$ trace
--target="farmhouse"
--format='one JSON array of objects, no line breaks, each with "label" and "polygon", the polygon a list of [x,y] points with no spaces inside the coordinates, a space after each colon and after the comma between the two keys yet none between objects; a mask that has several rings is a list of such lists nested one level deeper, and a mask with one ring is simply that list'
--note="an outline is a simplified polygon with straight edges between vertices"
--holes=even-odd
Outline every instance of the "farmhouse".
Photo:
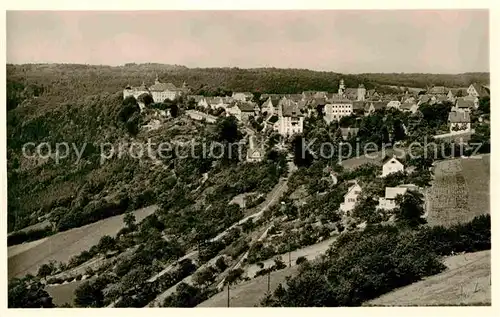
[{"label": "farmhouse", "polygon": [[360,195],[362,191],[362,189],[356,181],[348,190],[344,197],[344,202],[340,204],[340,211],[344,213],[348,213],[354,209]]},{"label": "farmhouse", "polygon": [[450,133],[456,133],[469,132],[471,129],[471,124],[470,113],[467,111],[454,111],[450,112],[448,117],[448,121],[450,124]]},{"label": "farmhouse", "polygon": [[379,199],[379,203],[376,209],[391,210],[397,207],[396,201],[396,197],[399,195],[403,195],[409,190],[419,190],[419,188],[415,185],[411,184],[408,184],[404,185],[400,185],[396,187],[386,187],[385,190],[385,197],[380,197]]},{"label": "farmhouse", "polygon": [[484,97],[488,97],[490,94],[489,90],[487,87],[480,85],[476,83],[472,83],[467,89],[467,91],[468,95],[480,98]]},{"label": "farmhouse", "polygon": [[252,116],[255,116],[259,111],[257,104],[249,102],[239,102],[241,103],[237,103],[237,107],[240,109],[241,113],[241,119],[239,120],[246,121]]},{"label": "farmhouse", "polygon": [[391,157],[393,158],[387,158],[387,159],[383,161],[382,172],[382,177],[385,177],[390,174],[400,172],[404,172],[404,166],[401,162],[397,160],[395,156]]},{"label": "farmhouse", "polygon": [[465,111],[470,112],[473,108],[474,110],[475,106],[474,101],[470,100],[470,97],[469,99],[463,98],[458,98],[455,105],[452,109],[452,111],[465,112]]},{"label": "farmhouse", "polygon": [[279,97],[270,97],[262,104],[261,108],[261,112],[263,113],[267,113],[269,115],[273,115],[276,113],[279,102],[281,98]]}]

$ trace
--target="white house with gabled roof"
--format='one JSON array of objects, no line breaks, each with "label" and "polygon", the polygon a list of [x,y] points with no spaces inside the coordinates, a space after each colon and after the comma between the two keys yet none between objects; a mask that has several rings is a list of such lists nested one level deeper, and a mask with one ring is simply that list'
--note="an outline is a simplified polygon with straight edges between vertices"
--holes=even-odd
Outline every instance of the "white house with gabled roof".
[{"label": "white house with gabled roof", "polygon": [[385,177],[390,174],[400,172],[404,172],[404,166],[399,160],[398,161],[394,155],[392,158],[390,158],[386,159],[383,163],[382,170],[382,177]]},{"label": "white house with gabled roof", "polygon": [[362,190],[361,186],[356,182],[354,182],[354,184],[350,187],[344,197],[344,202],[340,204],[340,209],[343,213],[347,213],[353,210],[354,209]]}]

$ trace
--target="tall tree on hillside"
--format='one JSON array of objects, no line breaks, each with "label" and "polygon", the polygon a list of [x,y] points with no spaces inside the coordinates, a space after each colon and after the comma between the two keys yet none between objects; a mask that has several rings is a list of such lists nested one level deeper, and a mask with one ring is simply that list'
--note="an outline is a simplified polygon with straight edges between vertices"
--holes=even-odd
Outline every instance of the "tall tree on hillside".
[{"label": "tall tree on hillside", "polygon": [[398,195],[396,198],[396,202],[398,206],[394,211],[395,217],[397,222],[406,226],[415,227],[425,223],[425,219],[421,217],[425,214],[423,203],[423,194],[416,191],[408,191],[403,195]]}]

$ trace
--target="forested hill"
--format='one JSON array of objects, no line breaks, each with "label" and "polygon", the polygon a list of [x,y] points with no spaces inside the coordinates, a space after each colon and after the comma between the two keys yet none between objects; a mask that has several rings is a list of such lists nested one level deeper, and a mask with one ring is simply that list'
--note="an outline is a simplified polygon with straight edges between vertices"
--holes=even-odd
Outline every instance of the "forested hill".
[{"label": "forested hill", "polygon": [[37,96],[48,97],[48,103],[73,101],[84,96],[101,94],[105,92],[114,93],[128,85],[152,84],[157,74],[161,81],[170,82],[180,86],[184,81],[193,89],[193,93],[211,95],[234,91],[251,91],[265,93],[300,93],[308,90],[337,91],[340,78],[344,78],[347,87],[355,87],[362,82],[367,89],[376,88],[383,91],[385,85],[416,87],[424,88],[428,86],[439,85],[450,87],[464,87],[473,82],[489,84],[489,73],[471,73],[451,75],[447,74],[407,74],[403,73],[373,74],[359,74],[353,75],[297,69],[260,68],[254,69],[224,68],[191,68],[175,65],[151,64],[129,64],[119,67],[71,64],[26,64],[24,65],[7,65],[7,79],[8,109],[14,108],[22,101],[23,97]]}]

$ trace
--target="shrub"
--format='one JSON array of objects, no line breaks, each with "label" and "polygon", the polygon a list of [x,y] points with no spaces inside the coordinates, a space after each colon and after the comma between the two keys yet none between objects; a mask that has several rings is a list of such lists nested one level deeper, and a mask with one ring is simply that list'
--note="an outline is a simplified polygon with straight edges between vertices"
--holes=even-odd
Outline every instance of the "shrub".
[{"label": "shrub", "polygon": [[301,256],[296,259],[296,264],[299,265],[303,263],[308,261],[307,258],[303,257],[305,256]]},{"label": "shrub", "polygon": [[469,223],[456,225],[450,228],[439,227],[429,228],[420,228],[419,230],[399,229],[393,226],[369,226],[364,231],[347,233],[340,236],[327,252],[326,258],[302,267],[297,276],[288,280],[286,288],[278,288],[272,297],[264,301],[267,306],[289,306],[293,307],[312,306],[357,306],[365,301],[379,296],[396,288],[418,281],[424,277],[441,272],[445,267],[439,260],[438,255],[445,255],[453,252],[485,250],[491,248],[490,215],[478,216]]}]

